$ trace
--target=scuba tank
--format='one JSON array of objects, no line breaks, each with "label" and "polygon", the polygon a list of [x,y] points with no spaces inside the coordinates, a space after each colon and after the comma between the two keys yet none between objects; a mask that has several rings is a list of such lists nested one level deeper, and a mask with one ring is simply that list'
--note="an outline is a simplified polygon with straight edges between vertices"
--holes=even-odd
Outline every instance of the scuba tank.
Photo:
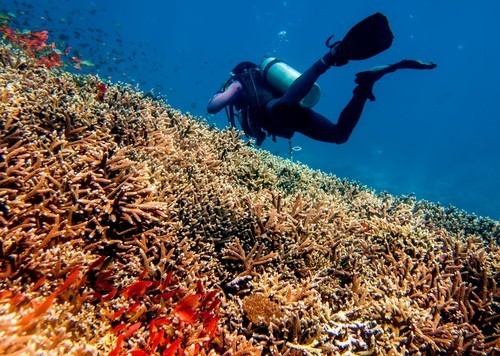
[{"label": "scuba tank", "polygon": [[[279,59],[272,57],[268,57],[259,65],[259,69],[264,79],[274,88],[283,94],[290,86],[301,74],[301,73],[297,71]],[[302,99],[299,104],[303,107],[309,108],[315,105],[320,100],[320,86],[315,82],[310,91]]]}]

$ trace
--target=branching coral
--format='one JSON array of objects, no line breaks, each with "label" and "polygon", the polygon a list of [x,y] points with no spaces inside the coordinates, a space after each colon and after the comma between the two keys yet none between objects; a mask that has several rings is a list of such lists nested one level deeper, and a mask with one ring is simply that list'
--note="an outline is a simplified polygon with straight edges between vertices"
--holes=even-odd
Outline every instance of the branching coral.
[{"label": "branching coral", "polygon": [[279,159],[245,144],[236,130],[214,131],[201,120],[183,114],[126,86],[105,84],[98,77],[73,75],[48,69],[29,55],[10,47],[0,46],[0,320],[0,353],[117,354],[225,355],[282,354],[493,354],[499,351],[499,222],[481,218],[407,197],[377,195],[365,187]]}]

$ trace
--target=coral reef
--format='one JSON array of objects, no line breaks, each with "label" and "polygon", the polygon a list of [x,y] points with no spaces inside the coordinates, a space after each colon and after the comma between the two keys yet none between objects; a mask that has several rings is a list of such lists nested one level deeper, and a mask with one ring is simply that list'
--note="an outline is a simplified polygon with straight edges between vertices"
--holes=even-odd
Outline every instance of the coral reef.
[{"label": "coral reef", "polygon": [[283,160],[247,145],[236,130],[217,131],[199,119],[184,114],[123,84],[105,84],[95,76],[77,76],[47,67],[19,51],[2,45],[0,54],[0,353],[106,354],[221,355],[283,354],[288,355],[351,354],[494,354],[500,352],[499,247],[499,222],[407,197],[376,194],[366,187]]}]

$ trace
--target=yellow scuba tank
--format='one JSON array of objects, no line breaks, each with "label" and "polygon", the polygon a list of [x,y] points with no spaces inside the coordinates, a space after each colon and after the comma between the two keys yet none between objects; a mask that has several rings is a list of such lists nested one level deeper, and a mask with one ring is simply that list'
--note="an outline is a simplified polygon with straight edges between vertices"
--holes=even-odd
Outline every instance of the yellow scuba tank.
[{"label": "yellow scuba tank", "polygon": [[[283,94],[290,86],[290,85],[302,74],[279,59],[272,57],[268,57],[259,66],[259,70],[266,81],[274,88]],[[305,97],[300,101],[300,105],[307,108],[314,106],[320,100],[320,86],[315,82],[311,89]]]}]

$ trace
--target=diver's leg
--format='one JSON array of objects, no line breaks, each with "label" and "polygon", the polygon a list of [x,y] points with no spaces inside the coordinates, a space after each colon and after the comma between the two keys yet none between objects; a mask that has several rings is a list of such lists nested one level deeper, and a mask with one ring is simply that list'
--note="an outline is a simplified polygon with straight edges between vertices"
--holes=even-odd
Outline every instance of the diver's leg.
[{"label": "diver's leg", "polygon": [[347,61],[336,43],[332,47],[327,54],[317,61],[303,73],[300,77],[295,80],[279,100],[277,104],[289,105],[298,104],[307,94],[310,91],[316,80],[332,66],[341,66],[347,64]]},{"label": "diver's leg", "polygon": [[343,48],[342,43],[341,41],[337,41],[331,46],[329,51],[320,59],[325,65],[332,66],[342,66],[348,63],[348,61],[347,56],[343,53],[342,46]]},{"label": "diver's leg", "polygon": [[321,115],[309,109],[305,109],[301,120],[295,124],[294,130],[314,139],[326,142],[339,143],[345,143],[349,138],[360,118],[365,104],[369,98],[372,102],[375,98],[372,92],[374,83],[385,75],[396,70],[405,68],[410,69],[432,69],[436,67],[436,64],[412,60],[404,60],[397,63],[372,69],[367,71],[358,73],[355,80],[358,84],[353,91],[353,96],[340,115],[336,125]]},{"label": "diver's leg", "polygon": [[300,122],[295,125],[295,131],[299,132],[313,139],[320,141],[341,144],[347,141],[358,122],[362,113],[365,104],[368,98],[364,90],[359,90],[359,84],[354,90],[352,98],[340,114],[337,124],[333,123],[323,116],[310,109],[304,109],[305,113]]},{"label": "diver's leg", "polygon": [[294,81],[283,95],[276,103],[280,105],[285,105],[287,106],[297,104],[305,97],[321,74],[325,73],[330,66],[325,64],[320,60],[318,60],[308,69],[303,73]]}]

